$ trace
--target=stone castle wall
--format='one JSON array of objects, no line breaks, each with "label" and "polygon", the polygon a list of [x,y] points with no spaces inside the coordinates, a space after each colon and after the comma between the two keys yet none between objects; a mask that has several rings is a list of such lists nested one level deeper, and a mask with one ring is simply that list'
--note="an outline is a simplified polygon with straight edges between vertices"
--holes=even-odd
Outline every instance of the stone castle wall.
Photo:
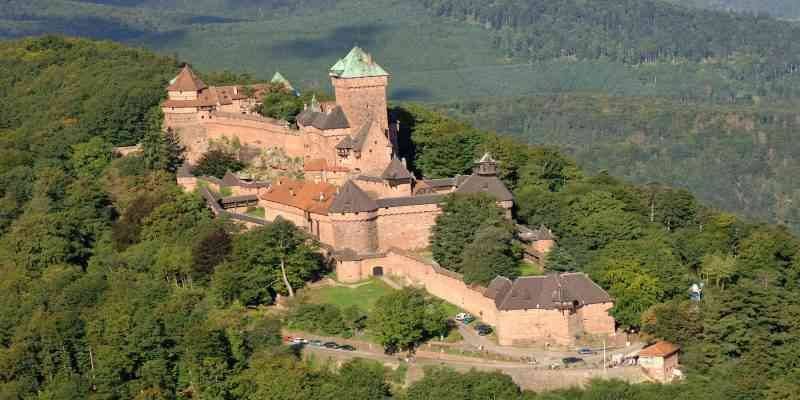
[{"label": "stone castle wall", "polygon": [[386,101],[388,81],[388,77],[347,78],[331,78],[335,93],[336,103],[341,106],[348,118],[351,128],[356,129],[360,128],[367,120],[371,116],[377,124],[381,131],[388,128],[387,102]]},{"label": "stone castle wall", "polygon": [[431,230],[441,212],[438,204],[421,205],[397,207],[379,210],[377,219],[379,250],[385,251],[392,247],[408,250],[421,249],[428,247]]},{"label": "stone castle wall", "polygon": [[210,118],[204,122],[208,139],[218,140],[224,137],[238,137],[241,144],[262,149],[278,147],[284,149],[289,157],[303,157],[305,153],[303,137],[297,132],[276,120],[239,114],[212,112]]},{"label": "stone castle wall", "polygon": [[610,309],[613,307],[613,303],[603,303],[599,304],[593,304],[582,307],[578,311],[579,316],[581,319],[583,327],[585,333],[591,335],[606,335],[615,333],[616,323],[609,313]]},{"label": "stone castle wall", "polygon": [[459,307],[464,310],[479,317],[483,322],[494,326],[498,336],[498,342],[502,345],[522,345],[543,342],[565,345],[572,343],[576,334],[614,334],[614,322],[607,312],[612,304],[595,304],[586,306],[573,313],[568,310],[538,309],[503,311],[498,310],[493,300],[483,295],[483,288],[470,286],[464,283],[460,274],[445,270],[416,255],[397,248],[392,248],[382,254],[360,260],[339,262],[336,268],[337,280],[348,283],[357,282],[374,275],[377,267],[385,275],[401,279],[410,285],[421,287],[433,295]]},{"label": "stone castle wall", "polygon": [[358,213],[344,215],[338,214],[330,216],[331,222],[333,226],[334,235],[334,240],[333,247],[337,249],[349,249],[361,254],[370,254],[375,253],[378,249],[378,238],[377,215],[373,212],[368,213]]}]

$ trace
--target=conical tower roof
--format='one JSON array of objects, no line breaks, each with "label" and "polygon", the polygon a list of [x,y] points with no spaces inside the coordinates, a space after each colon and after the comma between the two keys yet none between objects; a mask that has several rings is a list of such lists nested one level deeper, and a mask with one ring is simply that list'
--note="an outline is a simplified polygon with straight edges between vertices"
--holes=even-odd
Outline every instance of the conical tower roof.
[{"label": "conical tower roof", "polygon": [[281,84],[285,86],[288,90],[294,91],[294,89],[290,82],[279,72],[276,71],[272,78],[270,82],[274,84]]},{"label": "conical tower roof", "polygon": [[378,207],[377,203],[355,184],[351,181],[347,181],[342,187],[329,208],[329,212],[334,213],[350,213],[376,211]]},{"label": "conical tower roof", "polygon": [[404,180],[413,178],[411,174],[404,165],[402,161],[395,157],[393,157],[391,161],[382,174],[381,177],[388,180]]},{"label": "conical tower roof", "polygon": [[366,77],[389,76],[390,74],[373,60],[371,55],[367,53],[359,47],[356,46],[343,58],[331,67],[330,71],[330,75],[339,78],[355,78]]},{"label": "conical tower roof", "polygon": [[199,79],[187,64],[182,69],[176,77],[171,81],[167,89],[169,91],[182,91],[187,92],[196,91],[200,91],[208,87],[203,81]]}]

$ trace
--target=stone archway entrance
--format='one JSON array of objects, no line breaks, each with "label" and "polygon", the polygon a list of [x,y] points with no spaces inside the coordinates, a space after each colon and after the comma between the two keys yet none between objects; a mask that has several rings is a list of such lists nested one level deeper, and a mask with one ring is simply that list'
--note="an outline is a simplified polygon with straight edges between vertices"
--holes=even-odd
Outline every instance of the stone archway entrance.
[{"label": "stone archway entrance", "polygon": [[379,266],[375,266],[377,267],[373,267],[372,274],[372,275],[376,277],[380,277],[384,275],[384,272],[383,267]]}]

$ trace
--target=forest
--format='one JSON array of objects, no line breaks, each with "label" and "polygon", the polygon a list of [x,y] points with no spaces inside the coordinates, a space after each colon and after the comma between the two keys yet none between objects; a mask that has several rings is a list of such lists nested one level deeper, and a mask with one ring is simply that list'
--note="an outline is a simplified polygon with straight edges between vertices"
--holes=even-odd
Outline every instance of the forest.
[{"label": "forest", "polygon": [[798,130],[796,112],[798,105],[793,101],[770,102],[764,99],[757,104],[733,104],[683,103],[670,98],[633,97],[579,94],[507,98],[496,98],[447,103],[436,108],[483,128],[503,133],[533,144],[547,144],[559,147],[587,169],[594,172],[607,171],[613,175],[640,184],[657,183],[686,188],[703,200],[719,208],[798,229],[796,180],[798,164],[795,134]]},{"label": "forest", "polygon": [[[687,381],[668,386],[596,381],[585,388],[543,393],[523,392],[504,374],[433,369],[407,387],[397,386],[383,366],[359,359],[338,367],[302,357],[281,344],[280,330],[286,319],[259,311],[288,289],[275,265],[286,264],[290,285],[297,287],[327,271],[309,240],[290,223],[278,223],[246,232],[210,214],[199,195],[180,192],[173,173],[180,160],[180,148],[170,136],[161,134],[158,106],[165,84],[181,66],[177,60],[112,43],[48,36],[0,43],[2,69],[0,124],[0,397],[11,399],[385,399],[651,399],[787,399],[800,391],[800,239],[781,227],[744,220],[703,205],[687,191],[663,185],[632,186],[608,174],[588,172],[551,146],[528,145],[484,131],[419,105],[405,103],[392,110],[402,118],[406,140],[401,145],[417,175],[435,177],[468,172],[476,156],[490,150],[500,162],[501,175],[518,200],[514,218],[531,226],[548,225],[558,236],[560,246],[547,265],[551,270],[580,270],[588,273],[618,300],[613,312],[622,326],[683,345]],[[504,241],[501,231],[495,236],[472,236],[461,242],[472,254],[504,255],[507,248],[481,249]],[[111,146],[142,142],[143,154],[124,158],[112,157]],[[687,288],[699,280],[707,284],[702,302],[689,301]],[[465,205],[451,207],[454,226],[463,218]],[[480,266],[463,264],[463,268],[479,272]]]},{"label": "forest", "polygon": [[792,0],[668,0],[674,3],[687,6],[720,10],[728,10],[758,14],[768,14],[772,16],[780,18],[795,19],[800,16],[800,4]]}]

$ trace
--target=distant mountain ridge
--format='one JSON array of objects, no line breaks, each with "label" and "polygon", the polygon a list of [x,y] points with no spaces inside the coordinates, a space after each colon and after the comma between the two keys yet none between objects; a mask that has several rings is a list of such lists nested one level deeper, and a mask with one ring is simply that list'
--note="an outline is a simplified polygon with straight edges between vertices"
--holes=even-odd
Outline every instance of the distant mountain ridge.
[{"label": "distant mountain ridge", "polygon": [[678,4],[688,6],[718,10],[727,10],[740,12],[761,13],[766,13],[779,18],[795,19],[800,17],[800,2],[793,0],[665,0]]}]

